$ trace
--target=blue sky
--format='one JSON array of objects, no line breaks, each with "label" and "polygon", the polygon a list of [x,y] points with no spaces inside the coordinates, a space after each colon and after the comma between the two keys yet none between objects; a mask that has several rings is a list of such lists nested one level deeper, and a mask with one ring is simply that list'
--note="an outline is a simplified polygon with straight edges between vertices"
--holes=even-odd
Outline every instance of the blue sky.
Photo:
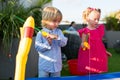
[{"label": "blue sky", "polygon": [[62,12],[63,16],[63,21],[66,21],[67,20],[71,22],[72,21],[76,21],[76,23],[82,23],[82,11],[88,7],[100,8],[102,12],[101,17],[101,19],[107,15],[111,12],[115,11],[120,10],[120,0],[53,0],[52,4],[55,8],[56,7]]}]

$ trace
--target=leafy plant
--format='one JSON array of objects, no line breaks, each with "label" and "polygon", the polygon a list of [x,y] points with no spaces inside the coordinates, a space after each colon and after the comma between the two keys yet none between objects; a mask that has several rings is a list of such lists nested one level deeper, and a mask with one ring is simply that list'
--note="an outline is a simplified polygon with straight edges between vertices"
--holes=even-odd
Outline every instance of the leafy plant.
[{"label": "leafy plant", "polygon": [[112,12],[107,16],[103,19],[106,23],[107,30],[109,30],[120,31],[120,11],[114,11],[116,12]]},{"label": "leafy plant", "polygon": [[27,8],[22,5],[24,4],[20,4],[19,0],[0,0],[0,5],[1,3],[0,8],[0,39],[2,39],[2,41],[3,45],[7,52],[9,52],[9,48],[12,44],[12,42],[13,38],[17,37],[18,38],[20,37],[19,28],[23,26],[23,23],[26,18],[31,15],[34,17],[35,21],[35,25],[39,27],[41,27],[40,20],[41,22],[41,12],[43,5],[44,5],[52,1],[53,0],[37,0],[36,4],[32,5],[33,6],[27,7]]},{"label": "leafy plant", "polygon": [[120,26],[118,22],[119,20],[117,18],[110,16],[109,16],[105,18],[106,24],[107,31],[108,30],[112,30],[119,31],[120,29],[120,27],[118,26]]}]

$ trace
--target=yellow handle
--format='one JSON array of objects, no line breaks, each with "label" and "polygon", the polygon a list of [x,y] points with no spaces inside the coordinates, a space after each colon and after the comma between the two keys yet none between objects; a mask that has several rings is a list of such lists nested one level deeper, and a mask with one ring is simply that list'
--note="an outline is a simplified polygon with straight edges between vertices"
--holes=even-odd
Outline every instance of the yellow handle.
[{"label": "yellow handle", "polygon": [[90,49],[90,44],[89,46],[88,42],[84,42],[83,44],[84,46],[83,50]]},{"label": "yellow handle", "polygon": [[42,33],[42,36],[46,37],[50,34],[44,31],[40,32]]}]

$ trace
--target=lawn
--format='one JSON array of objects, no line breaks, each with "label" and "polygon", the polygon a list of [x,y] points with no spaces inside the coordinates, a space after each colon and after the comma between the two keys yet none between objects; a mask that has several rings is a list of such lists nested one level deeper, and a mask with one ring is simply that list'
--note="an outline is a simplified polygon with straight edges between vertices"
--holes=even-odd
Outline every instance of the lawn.
[{"label": "lawn", "polygon": [[[116,53],[114,50],[115,49],[107,49],[108,51],[112,53],[112,57],[109,57],[108,60],[108,69],[109,69],[108,73],[113,72],[120,72],[120,53]],[[71,74],[69,72],[67,61],[64,61],[63,63],[62,76],[71,76]]]},{"label": "lawn", "polygon": [[109,57],[108,61],[109,61],[108,65],[109,71],[107,72],[120,72],[120,53],[117,53],[113,50],[115,49],[108,49],[108,51],[112,53],[112,57]]}]

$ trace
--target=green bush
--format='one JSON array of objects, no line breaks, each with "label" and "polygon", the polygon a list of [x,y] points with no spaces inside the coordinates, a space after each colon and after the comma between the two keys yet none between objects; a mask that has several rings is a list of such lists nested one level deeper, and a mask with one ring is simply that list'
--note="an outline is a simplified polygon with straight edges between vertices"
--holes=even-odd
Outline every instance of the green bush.
[{"label": "green bush", "polygon": [[105,17],[105,19],[106,25],[105,23],[106,27],[107,30],[120,31],[120,26],[119,19],[116,18],[111,16],[107,16],[109,17]]}]

